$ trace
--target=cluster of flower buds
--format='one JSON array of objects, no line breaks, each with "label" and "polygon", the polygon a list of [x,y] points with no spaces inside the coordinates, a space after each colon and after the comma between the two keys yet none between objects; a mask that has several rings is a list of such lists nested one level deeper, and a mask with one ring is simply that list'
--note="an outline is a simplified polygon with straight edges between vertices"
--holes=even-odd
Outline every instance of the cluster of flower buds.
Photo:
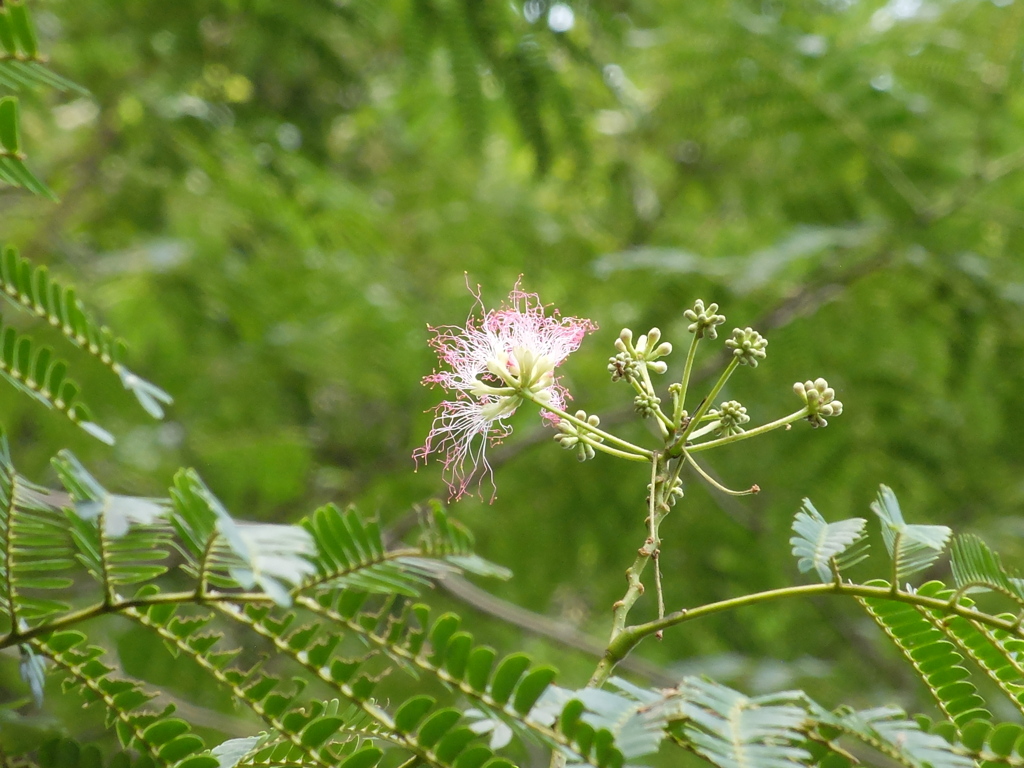
[{"label": "cluster of flower buds", "polygon": [[624,378],[628,380],[639,378],[641,365],[660,375],[667,371],[667,363],[658,359],[672,353],[672,345],[667,342],[660,342],[661,330],[653,327],[647,334],[641,334],[633,344],[633,332],[629,329],[623,329],[615,343],[617,354],[609,359],[608,369],[614,382]]},{"label": "cluster of flower buds", "polygon": [[[569,422],[566,418],[561,418],[556,426],[560,432],[553,437],[563,448],[576,450],[578,460],[582,462],[594,458],[596,452],[590,442],[602,442],[604,438],[585,428]],[[576,418],[594,427],[600,426],[600,418],[596,415],[587,415],[585,411],[580,410],[575,413]],[[588,436],[586,440],[582,439],[584,435]]]},{"label": "cluster of flower buds", "polygon": [[609,358],[609,362],[607,368],[610,374],[613,382],[623,379],[629,380],[637,378],[639,374],[640,363],[632,359],[628,352],[619,352],[614,356]]},{"label": "cluster of flower buds", "polygon": [[718,303],[711,303],[705,308],[704,301],[697,299],[693,308],[684,311],[684,317],[691,322],[688,327],[688,331],[695,334],[698,339],[706,337],[712,339],[717,339],[716,326],[725,322],[726,316],[717,313]]},{"label": "cluster of flower buds", "polygon": [[768,342],[761,334],[748,327],[744,329],[733,329],[732,338],[726,340],[725,346],[731,350],[732,355],[738,359],[740,363],[756,368],[760,360],[766,359],[766,349]]},{"label": "cluster of flower buds", "polygon": [[653,394],[644,392],[637,395],[634,399],[634,407],[636,412],[643,418],[648,418],[654,415],[660,405],[661,399],[657,396]]},{"label": "cluster of flower buds", "polygon": [[708,410],[708,416],[718,420],[719,424],[713,433],[718,437],[731,436],[745,432],[742,425],[748,423],[750,419],[745,406],[734,400],[730,400],[722,403],[719,408]]},{"label": "cluster of flower buds", "polygon": [[806,419],[815,427],[825,427],[828,423],[826,418],[840,415],[843,410],[843,403],[835,398],[835,392],[824,378],[819,378],[813,381],[798,382],[793,385],[794,392],[801,398],[809,411]]}]

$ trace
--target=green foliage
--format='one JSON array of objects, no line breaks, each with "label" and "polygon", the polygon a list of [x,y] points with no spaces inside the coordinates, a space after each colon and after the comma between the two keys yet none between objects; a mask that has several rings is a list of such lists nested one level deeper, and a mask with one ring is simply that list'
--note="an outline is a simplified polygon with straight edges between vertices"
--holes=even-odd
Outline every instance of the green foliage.
[{"label": "green foliage", "polygon": [[[59,330],[68,341],[89,353],[118,376],[125,389],[133,393],[147,413],[155,418],[163,418],[163,406],[173,402],[169,395],[130,371],[124,364],[128,345],[105,326],[99,326],[89,314],[73,289],[53,280],[45,266],[34,267],[13,248],[6,248],[0,261],[0,285],[12,303],[34,314]],[[37,382],[48,381],[37,374],[33,379]]]},{"label": "green foliage", "polygon": [[7,443],[5,439],[0,442],[0,502],[4,508],[0,520],[0,541],[4,555],[0,564],[0,596],[5,608],[0,614],[0,629],[9,634],[22,621],[39,621],[69,609],[68,603],[54,598],[65,592],[73,582],[70,573],[75,565],[75,550],[66,519],[49,492],[18,475],[10,459]]},{"label": "green foliage", "polygon": [[[2,645],[21,647],[23,676],[40,699],[48,665],[64,679],[64,688],[100,709],[124,749],[135,750],[159,766],[198,768],[303,764],[373,768],[391,749],[438,768],[499,768],[508,762],[496,752],[513,736],[543,743],[571,764],[617,768],[657,752],[666,738],[722,768],[849,765],[849,754],[839,740],[854,739],[908,768],[965,768],[991,756],[1010,764],[1019,726],[984,729],[974,723],[992,720],[964,662],[970,659],[1024,713],[1024,671],[1016,658],[1024,645],[1015,617],[982,613],[964,591],[1013,585],[994,553],[970,537],[959,539],[953,550],[962,579],[955,590],[933,581],[905,592],[885,582],[850,583],[840,579],[840,568],[865,560],[863,519],[828,523],[807,499],[794,520],[793,553],[822,578],[821,588],[856,597],[908,658],[954,729],[944,739],[892,708],[829,711],[799,691],[751,697],[708,679],[687,677],[674,689],[647,689],[612,676],[607,688],[566,689],[554,684],[555,670],[519,652],[498,659],[493,647],[478,644],[452,612],[431,619],[429,607],[414,601],[425,586],[470,564],[482,573],[508,575],[471,554],[469,534],[435,505],[426,518],[419,546],[386,548],[376,522],[327,505],[297,526],[236,522],[193,471],[178,473],[170,500],[144,500],[112,495],[72,456],[64,452],[54,463],[68,495],[49,492],[22,479],[5,458],[2,594],[6,630]],[[79,628],[86,619],[117,614],[159,639],[176,660],[193,665],[262,723],[263,734],[225,742],[213,750],[171,706],[153,707],[157,694],[110,663],[110,652]],[[440,683],[454,701],[421,692],[389,706],[377,691],[388,667]],[[101,586],[101,600],[78,607],[53,601],[35,612],[28,593],[72,585],[83,571]],[[254,638],[293,671],[289,678],[237,647],[237,637]],[[895,496],[883,486],[883,526],[914,531],[898,514]],[[179,580],[168,581],[172,546],[182,560],[174,568],[191,582],[183,592]],[[892,562],[915,562],[894,542]],[[687,620],[686,610],[668,623]]]},{"label": "green foliage", "polygon": [[[973,764],[972,755],[965,754],[965,750],[936,734],[923,730],[917,722],[908,719],[903,711],[894,707],[879,707],[870,710],[858,711],[843,708],[832,713],[817,710],[822,734],[828,739],[830,746],[836,742],[838,736],[847,736],[860,740],[897,764],[911,768],[967,768]],[[844,760],[849,761],[842,752],[837,752]]]},{"label": "green foliage", "polygon": [[872,504],[871,509],[878,516],[882,523],[882,536],[893,563],[893,583],[903,583],[906,578],[930,567],[942,553],[952,532],[948,527],[933,525],[910,525],[904,522],[898,502],[891,489],[884,485],[880,488],[877,501]]},{"label": "green foliage", "polygon": [[[157,765],[205,766],[303,762],[368,768],[383,756],[377,742],[388,742],[436,766],[499,765],[459,710],[441,705],[431,695],[414,699],[389,714],[373,695],[380,677],[372,671],[378,654],[416,674],[428,673],[450,689],[470,698],[484,711],[597,767],[622,764],[622,756],[603,740],[590,761],[591,742],[576,741],[529,717],[552,684],[554,669],[533,666],[525,654],[512,654],[493,666],[494,653],[458,629],[458,619],[447,613],[431,623],[425,605],[405,603],[434,577],[460,572],[464,563],[488,575],[505,572],[472,555],[468,533],[436,507],[428,517],[420,545],[386,551],[376,523],[333,507],[322,508],[300,527],[236,522],[193,472],[180,472],[169,500],[146,500],[110,495],[71,454],[61,454],[54,464],[69,493],[63,497],[26,483],[5,460],[5,510],[0,520],[5,556],[2,576],[4,646],[22,645],[32,690],[41,695],[41,659],[45,656],[87,703],[100,706],[123,746],[145,753]],[[175,657],[190,660],[263,721],[267,736],[208,755],[204,741],[168,708],[158,711],[148,705],[155,695],[105,661],[107,652],[74,627],[85,618],[112,613],[126,617],[160,638]],[[229,643],[225,627],[240,626],[348,703],[304,698],[304,685],[263,671],[263,661],[245,662]],[[54,600],[42,605],[26,596],[35,590],[68,588],[82,569],[101,585],[101,601],[78,608]],[[184,592],[167,591],[158,580],[168,572],[171,546],[184,558],[178,567],[195,585]],[[371,651],[357,656],[340,651],[350,634]],[[124,587],[141,585],[130,598],[120,594]]]},{"label": "green foliage", "polygon": [[[28,310],[58,329],[74,345],[85,350],[117,374],[125,388],[134,393],[149,414],[158,418],[163,416],[162,404],[171,403],[171,397],[152,384],[135,375],[124,366],[125,344],[106,327],[97,325],[86,311],[74,291],[50,279],[46,266],[33,267],[12,248],[6,248],[0,261],[0,285],[14,306]],[[77,401],[79,386],[66,377],[67,363],[52,358],[52,350],[4,324],[0,338],[0,374],[18,390],[49,408],[58,410],[92,436],[107,444],[113,444],[114,438],[109,432],[93,422],[86,406]],[[69,81],[51,72],[43,65],[33,24],[23,2],[12,2],[0,8],[0,86],[15,90],[43,86],[61,91],[84,91]],[[0,181],[56,201],[56,195],[26,167],[20,134],[19,101],[15,96],[0,97]]]},{"label": "green foliage", "polygon": [[[46,67],[38,49],[38,42],[33,23],[23,2],[15,1],[0,7],[0,87],[16,91],[43,86],[61,91],[83,91],[80,87],[53,72]],[[20,136],[19,100],[12,96],[0,97],[0,181],[15,187],[22,187],[33,193],[56,201],[56,195],[29,170],[24,161]]]},{"label": "green foliage", "polygon": [[[1021,601],[1016,580],[1007,574],[998,556],[976,536],[966,535],[955,538],[950,559],[956,585],[955,590],[934,579],[914,589],[908,584],[904,593],[896,582],[870,581],[863,585],[876,593],[855,593],[858,600],[896,645],[920,677],[943,714],[961,735],[976,731],[975,720],[991,721],[992,715],[966,662],[971,661],[1019,711],[1024,715],[1024,668],[1019,664],[1018,651],[1023,648],[1019,618],[1011,614],[992,615],[978,609],[968,592],[997,592],[1019,607]],[[935,531],[936,526],[913,526],[904,521],[895,495],[884,485],[872,507],[880,519],[895,573],[922,570],[935,562],[951,532],[947,529]],[[816,511],[813,519],[808,513],[809,503],[796,517],[793,530],[819,532],[828,526]],[[808,545],[806,538],[794,538],[794,554],[803,557]],[[860,533],[861,519],[841,522]],[[842,523],[833,523],[837,530],[843,530]],[[907,597],[921,598],[920,603]]]},{"label": "green foliage", "polygon": [[1013,600],[1019,604],[1024,604],[1024,586],[1019,579],[1009,574],[1001,564],[999,556],[994,552],[976,535],[967,534],[955,537],[951,550],[951,568],[956,585],[961,592],[994,590]]},{"label": "green foliage", "polygon": [[785,694],[750,699],[721,685],[692,679],[683,694],[685,701],[680,711],[685,719],[684,732],[692,742],[696,751],[721,768],[737,768],[743,765],[755,765],[775,768],[806,763],[811,756],[798,745],[804,740],[800,730],[807,718],[804,709],[791,703],[792,696]]},{"label": "green foliage", "polygon": [[867,544],[864,530],[867,521],[862,518],[855,518],[828,524],[809,500],[804,498],[804,509],[797,514],[792,527],[796,535],[790,541],[794,556],[798,557],[798,567],[802,573],[814,569],[824,584],[836,578],[841,570],[851,567],[867,557]]},{"label": "green foliage", "polygon": [[88,408],[78,400],[79,388],[75,382],[66,377],[67,363],[52,358],[52,351],[49,347],[37,345],[31,338],[20,334],[8,325],[0,330],[0,375],[17,390],[49,408],[57,410],[94,437],[108,444],[113,444],[113,437],[104,429],[92,421]]},{"label": "green foliage", "polygon": [[64,689],[76,691],[88,705],[97,705],[103,708],[107,727],[114,729],[123,745],[134,747],[151,758],[156,765],[185,765],[189,768],[215,768],[216,760],[196,754],[205,747],[202,739],[191,733],[191,728],[185,721],[172,717],[173,707],[158,713],[142,708],[153,697],[134,682],[120,677],[113,668],[100,661],[104,654],[102,647],[86,645],[87,637],[81,632],[70,630],[53,632],[28,642],[45,655],[64,676]]},{"label": "green foliage", "polygon": [[[889,600],[864,598],[863,602],[869,613],[899,647],[921,677],[946,717],[961,726],[977,718],[987,718],[991,716],[984,708],[984,702],[970,678],[970,672],[962,665],[963,657],[941,629],[937,627],[915,607]],[[878,586],[890,586],[884,582],[878,582]]]},{"label": "green foliage", "polygon": [[453,105],[461,120],[469,148],[478,153],[489,127],[489,106],[483,91],[491,78],[503,92],[503,99],[522,137],[533,151],[537,174],[542,176],[550,170],[554,157],[555,138],[571,147],[579,159],[586,159],[589,141],[575,101],[568,91],[555,65],[564,55],[564,44],[557,31],[545,29],[543,22],[536,24],[545,6],[530,7],[525,15],[512,8],[498,7],[485,8],[449,0],[418,0],[410,5],[407,33],[416,50],[411,57],[414,67],[426,64],[435,46],[444,53],[451,76]]},{"label": "green foliage", "polygon": [[[40,192],[35,162],[70,205],[56,212],[22,202],[8,219],[8,232],[34,260],[47,253],[128,337],[148,370],[183,402],[167,431],[102,419],[122,440],[118,484],[139,493],[177,463],[197,465],[226,503],[266,521],[318,506],[304,532],[332,544],[312,550],[302,530],[234,522],[195,472],[177,475],[170,506],[108,493],[65,463],[71,502],[7,473],[3,601],[31,626],[67,615],[95,591],[158,579],[161,588],[266,595],[271,618],[313,621],[297,589],[363,592],[370,616],[408,616],[404,601],[453,567],[472,570],[465,543],[449,537],[446,560],[428,532],[409,554],[384,548],[379,523],[347,510],[351,500],[389,516],[435,491],[432,474],[406,477],[423,403],[411,392],[426,367],[416,326],[463,316],[463,270],[497,294],[524,271],[527,284],[616,330],[621,323],[674,324],[695,283],[776,325],[797,351],[761,367],[781,389],[825,361],[856,399],[858,425],[809,448],[801,436],[751,457],[726,454],[715,468],[723,478],[770,468],[773,491],[744,507],[686,488],[703,512],[678,518],[686,557],[661,553],[666,585],[685,585],[685,605],[719,601],[789,577],[778,549],[791,489],[813,488],[821,507],[841,513],[883,472],[907,504],[1001,540],[1006,563],[1019,560],[1011,513],[1019,506],[1021,310],[1018,144],[1020,4],[941,3],[904,19],[895,4],[573,4],[576,28],[557,34],[545,22],[550,4],[493,8],[430,0],[400,4],[255,4],[246,10],[189,3],[111,13],[94,2],[49,5],[64,27],[40,21],[44,45],[59,51],[60,68],[96,84],[96,102],[64,104],[60,139],[42,140],[50,129],[5,101],[0,112],[3,181]],[[500,467],[507,490],[492,515],[465,504],[489,551],[521,565],[505,596],[590,631],[592,607],[607,604],[638,525],[621,490],[637,478],[603,464],[579,481],[563,481],[558,460],[524,451],[516,467]],[[663,642],[646,658],[711,667],[726,647],[742,656],[735,686],[757,691],[769,672],[797,675],[802,665],[758,663],[784,648],[830,661],[830,695],[891,698],[892,675],[883,657],[864,661],[846,618],[830,616],[826,632],[803,632],[819,609],[794,603],[740,622],[711,620]],[[927,640],[918,665],[930,688],[925,655],[989,677],[1017,705],[1013,618],[976,626],[974,598],[1020,600],[1016,575],[970,535],[951,544],[952,587],[905,617]],[[40,269],[18,270],[3,282],[6,295],[108,368],[118,348],[110,334],[65,293],[33,294]],[[833,728],[905,765],[941,765],[951,754],[900,712],[833,713]],[[792,542],[801,567],[830,588],[860,563],[860,522],[826,523],[808,509]],[[893,564],[877,608],[914,599],[905,583],[938,559],[948,537],[905,523],[882,494],[879,513]],[[0,13],[0,86],[66,86],[44,66],[23,5],[6,3]],[[369,716],[356,704],[335,705],[316,677],[298,741],[268,732],[252,763],[302,763],[337,721]],[[49,380],[65,372],[18,330],[2,357],[16,390],[71,404]],[[479,627],[469,616],[447,638],[444,673],[486,692],[497,653],[474,643]],[[529,703],[558,652],[547,648],[494,715],[461,691],[451,705],[481,713],[450,725],[454,751],[469,722],[492,729]],[[978,719],[965,724],[957,755],[1020,763],[1015,730]],[[716,692],[739,713],[698,706],[712,730],[691,726],[723,761],[737,757],[728,732],[759,697]],[[55,429],[14,403],[5,415],[28,465],[51,453]],[[590,758],[612,765],[629,738],[593,722],[581,730]],[[440,731],[452,708],[410,683],[380,698],[429,704],[409,733],[435,712]],[[823,745],[825,713],[794,752],[841,766],[844,747]],[[252,628],[206,605],[228,653]],[[166,402],[143,381],[120,380],[154,416]],[[580,372],[604,354],[582,350],[573,394],[593,396]],[[89,640],[112,647],[121,624],[97,622]],[[467,768],[491,759],[490,748],[475,744],[457,758]],[[28,677],[38,683],[42,654],[21,642]],[[84,365],[74,369],[94,405],[103,392]],[[374,747],[351,746],[349,768],[377,761]],[[588,723],[583,691],[561,720]],[[913,657],[915,638],[892,618],[895,637]],[[643,697],[627,694],[607,710],[626,714]],[[395,652],[396,661],[430,681],[438,676]],[[172,553],[157,576],[147,546]],[[347,627],[345,642],[388,648]],[[964,700],[961,686],[938,697],[949,708]],[[81,175],[48,170],[77,160]],[[779,706],[813,708],[781,696]]]}]

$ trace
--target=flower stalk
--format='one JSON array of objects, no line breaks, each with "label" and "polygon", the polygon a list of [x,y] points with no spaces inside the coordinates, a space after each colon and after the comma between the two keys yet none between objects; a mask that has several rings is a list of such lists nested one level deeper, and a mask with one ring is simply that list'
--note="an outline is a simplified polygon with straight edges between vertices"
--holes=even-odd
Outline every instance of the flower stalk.
[{"label": "flower stalk", "polygon": [[807,407],[776,420],[740,433],[686,446],[685,451],[691,454],[715,448],[765,434],[780,428],[784,428],[808,416],[809,411]]},{"label": "flower stalk", "polygon": [[685,362],[682,376],[678,386],[673,393],[674,400],[673,407],[673,423],[676,430],[681,429],[683,420],[685,416],[684,405],[697,348],[701,336],[694,334],[691,339]]},{"label": "flower stalk", "polygon": [[[735,328],[725,343],[731,359],[693,413],[687,414],[686,406],[698,344],[702,338],[717,339],[717,327],[726,321],[716,305],[698,301],[684,313],[692,336],[680,380],[668,387],[672,400],[671,416],[664,413],[651,373],[664,374],[669,366],[660,359],[671,353],[673,345],[662,341],[658,327],[635,339],[631,330],[622,329],[607,367],[613,381],[627,380],[635,394],[634,405],[641,417],[655,419],[662,444],[657,450],[642,447],[601,428],[599,416],[580,410],[573,414],[565,410],[569,394],[554,371],[596,326],[588,320],[548,314],[536,295],[522,292],[516,284],[505,307],[469,317],[464,328],[438,330],[432,343],[446,369],[423,380],[454,393],[454,399],[439,404],[430,436],[416,455],[417,460],[441,452],[453,498],[458,498],[481,466],[489,474],[484,448],[512,431],[505,422],[524,402],[539,406],[543,420],[558,429],[554,439],[584,462],[599,453],[650,465],[645,538],[625,573],[627,585],[623,597],[614,603],[608,644],[587,685],[600,688],[609,678],[617,665],[642,639],[688,619],[694,612],[679,611],[666,615],[660,565],[661,525],[682,494],[681,472],[686,465],[717,490],[735,496],[758,492],[757,484],[744,491],[733,491],[717,481],[694,459],[694,454],[756,437],[805,419],[818,428],[843,412],[843,405],[824,379],[807,380],[793,385],[803,407],[783,417],[748,430],[747,408],[733,399],[719,403],[719,396],[740,365],[756,368],[766,357],[767,340],[751,328]],[[630,626],[629,614],[646,591],[644,574],[653,560],[657,619]],[[838,582],[814,588],[813,592],[839,591],[845,588]],[[563,755],[552,755],[552,766],[564,765]]]}]

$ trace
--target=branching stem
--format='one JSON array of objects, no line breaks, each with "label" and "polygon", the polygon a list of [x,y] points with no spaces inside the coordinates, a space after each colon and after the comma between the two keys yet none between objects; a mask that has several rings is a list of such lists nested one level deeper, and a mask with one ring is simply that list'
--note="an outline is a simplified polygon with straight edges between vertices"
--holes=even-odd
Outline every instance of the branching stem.
[{"label": "branching stem", "polygon": [[708,483],[719,491],[732,496],[743,496],[752,494],[758,490],[756,486],[752,488],[741,491],[737,491],[727,488],[716,480],[697,463],[689,454],[689,452],[684,450],[682,455],[685,459],[698,473]]},{"label": "branching stem", "polygon": [[[641,578],[649,561],[656,556],[660,548],[660,524],[670,511],[669,495],[681,469],[682,461],[678,459],[665,459],[662,454],[656,454],[652,461],[652,467],[648,515],[648,536],[637,552],[634,562],[626,571],[627,585],[626,594],[613,605],[613,624],[608,647],[588,683],[588,687],[600,687],[607,680],[618,661],[610,657],[609,652],[623,634],[629,631],[626,625],[628,614],[645,590]],[[661,585],[659,581],[656,587],[660,598]]]},{"label": "branching stem", "polygon": [[1017,637],[1024,637],[1024,631],[1015,621],[986,613],[958,604],[952,604],[946,599],[935,598],[884,586],[833,583],[800,585],[755,593],[670,613],[663,618],[626,628],[613,639],[601,661],[605,680],[610,675],[616,664],[620,661],[645,638],[671,627],[709,615],[739,608],[767,603],[782,599],[808,597],[820,595],[837,595],[891,600],[965,618],[991,628],[1005,631]]},{"label": "branching stem", "polygon": [[613,456],[636,462],[644,462],[646,463],[652,460],[648,457],[628,452],[617,449],[595,440],[591,440],[585,436],[581,437],[596,450],[600,451]]},{"label": "branching stem", "polygon": [[686,396],[691,375],[696,351],[699,341],[698,335],[696,333],[692,336],[686,359],[682,376],[680,382],[680,389],[674,404],[673,418],[673,422],[677,430],[681,428]]},{"label": "branching stem", "polygon": [[721,390],[739,365],[739,358],[733,357],[717,381],[696,411],[691,417],[690,421],[680,438],[678,442],[682,447],[687,440],[707,411],[713,404]]},{"label": "branching stem", "polygon": [[528,391],[520,391],[521,396],[533,402],[542,408],[573,424],[601,437],[607,442],[636,455],[643,457],[647,460],[651,460],[654,455],[653,451],[639,447],[611,433],[605,431],[543,401]]},{"label": "branching stem", "polygon": [[[758,436],[793,423],[808,415],[809,409],[805,407],[798,411],[769,423],[750,429],[738,434],[731,435],[717,439],[685,446],[685,451],[691,454]],[[682,448],[677,449],[681,452]]]},{"label": "branching stem", "polygon": [[[659,405],[655,405],[654,411],[662,437],[666,439],[674,428],[672,420],[668,418]],[[656,394],[646,363],[641,363],[640,369],[643,380],[643,387],[650,396],[654,397]]]}]

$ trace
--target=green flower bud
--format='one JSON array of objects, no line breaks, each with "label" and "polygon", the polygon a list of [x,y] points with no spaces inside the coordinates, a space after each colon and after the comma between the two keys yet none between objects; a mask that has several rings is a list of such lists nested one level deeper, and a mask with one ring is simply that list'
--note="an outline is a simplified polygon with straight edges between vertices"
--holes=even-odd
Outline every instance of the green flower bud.
[{"label": "green flower bud", "polygon": [[594,458],[596,454],[595,449],[589,443],[581,442],[576,446],[577,459],[580,463]]},{"label": "green flower bud", "polygon": [[674,506],[676,502],[683,498],[684,494],[683,483],[680,478],[676,478],[668,494],[668,502],[670,506]]},{"label": "green flower bud", "polygon": [[656,362],[660,357],[670,354],[673,346],[667,342],[659,343],[661,336],[661,331],[656,326],[646,334],[640,336],[636,341],[634,359],[645,364],[649,370],[659,374],[667,372],[667,364],[660,362]]},{"label": "green flower bud", "polygon": [[625,327],[620,333],[619,337],[615,342],[615,346],[620,352],[632,356],[632,352],[634,351],[632,340],[633,335],[631,330]]},{"label": "green flower bud", "polygon": [[636,412],[644,418],[647,418],[654,415],[662,400],[655,395],[645,393],[639,394],[634,398],[634,404]]},{"label": "green flower bud", "polygon": [[[578,426],[565,419],[561,419],[557,426],[559,433],[554,436],[555,441],[559,443],[564,449],[575,449],[579,462],[594,458],[595,454],[593,443],[603,442],[603,438],[594,434],[585,427]],[[575,415],[577,419],[584,421],[592,427],[597,427],[601,421],[597,415],[588,416],[584,410],[578,410]]]},{"label": "green flower bud", "polygon": [[692,309],[684,310],[684,317],[692,322],[688,327],[688,331],[695,334],[698,339],[706,336],[711,339],[717,338],[716,326],[725,322],[725,316],[717,314],[718,304],[714,302],[705,308],[703,300],[697,300]]},{"label": "green flower bud", "polygon": [[[669,506],[674,506],[684,495],[683,481],[678,477],[672,482],[672,486],[668,490],[666,500]],[[649,482],[647,485],[647,498],[649,501],[652,490],[652,486]]]},{"label": "green flower bud", "polygon": [[726,347],[730,349],[735,357],[739,359],[740,363],[753,367],[757,367],[759,361],[765,359],[766,355],[765,349],[768,341],[752,328],[748,327],[744,329],[735,328],[731,338],[726,340]]},{"label": "green flower bud", "polygon": [[653,327],[649,332],[638,337],[634,346],[631,329],[623,329],[615,343],[617,354],[609,359],[608,370],[614,382],[621,379],[634,380],[640,377],[640,365],[645,365],[651,370],[658,374],[667,372],[667,364],[656,362],[659,358],[672,352],[672,344],[665,342],[660,344],[661,330]]},{"label": "green flower bud", "polygon": [[835,398],[835,392],[823,377],[812,381],[798,382],[793,385],[794,391],[803,401],[809,412],[806,418],[814,427],[823,427],[828,425],[827,417],[841,416],[843,410],[843,403]]},{"label": "green flower bud", "polygon": [[746,408],[737,401],[724,401],[719,408],[709,410],[708,415],[719,420],[719,427],[713,432],[717,437],[730,436],[745,432],[741,425],[748,423],[750,419]]},{"label": "green flower bud", "polygon": [[630,380],[638,377],[639,369],[639,363],[632,359],[628,352],[620,352],[609,359],[607,369],[611,375],[611,378],[613,382],[623,379]]}]

